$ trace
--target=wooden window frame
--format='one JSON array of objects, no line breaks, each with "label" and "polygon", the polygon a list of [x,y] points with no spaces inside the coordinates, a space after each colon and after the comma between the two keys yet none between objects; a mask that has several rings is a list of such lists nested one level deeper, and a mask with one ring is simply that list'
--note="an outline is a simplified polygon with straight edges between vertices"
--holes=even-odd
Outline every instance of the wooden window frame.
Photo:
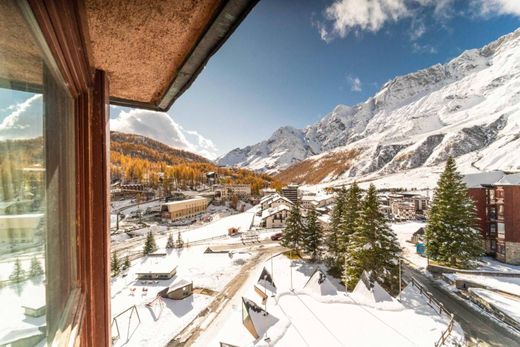
[{"label": "wooden window frame", "polygon": [[88,54],[88,34],[84,4],[81,0],[19,0],[21,8],[32,21],[29,21],[46,43],[71,95],[74,100],[76,172],[76,223],[77,287],[69,297],[60,322],[60,329],[53,341],[54,346],[111,346],[110,311],[110,241],[109,236],[110,220],[109,216],[110,200],[109,191],[110,175],[109,84],[106,72],[92,69]]}]

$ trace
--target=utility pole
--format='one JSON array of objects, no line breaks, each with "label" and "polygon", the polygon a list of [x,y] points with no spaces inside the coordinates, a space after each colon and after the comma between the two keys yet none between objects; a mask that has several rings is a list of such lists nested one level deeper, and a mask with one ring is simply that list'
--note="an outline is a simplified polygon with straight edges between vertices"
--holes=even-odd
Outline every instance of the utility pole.
[{"label": "utility pole", "polygon": [[401,257],[398,258],[399,266],[399,301],[401,298],[402,285],[401,264]]},{"label": "utility pole", "polygon": [[293,268],[292,270],[293,266],[292,251],[292,249],[291,248],[290,255],[290,260],[291,258],[290,267],[290,289],[292,293],[294,291],[293,286],[293,281],[292,274]]}]

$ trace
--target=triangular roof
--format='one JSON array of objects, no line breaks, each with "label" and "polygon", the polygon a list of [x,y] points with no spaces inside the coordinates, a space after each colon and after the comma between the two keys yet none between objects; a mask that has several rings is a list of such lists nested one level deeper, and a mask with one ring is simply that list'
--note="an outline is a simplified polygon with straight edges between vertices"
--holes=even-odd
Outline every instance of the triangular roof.
[{"label": "triangular roof", "polygon": [[247,315],[246,317],[242,316],[244,325],[249,318],[251,322],[254,331],[249,331],[257,338],[264,335],[267,330],[273,325],[277,323],[279,319],[270,314],[255,303],[255,302],[244,297],[242,297],[243,309]]},{"label": "triangular roof", "polygon": [[263,211],[261,218],[262,219],[264,219],[272,215],[284,210],[290,211],[291,209],[291,208],[284,204],[283,204],[276,207],[267,209],[268,210]]},{"label": "triangular roof", "polygon": [[308,290],[316,294],[321,295],[337,295],[337,290],[333,284],[330,281],[327,276],[320,268],[316,269],[307,282],[304,287],[304,289]]},{"label": "triangular roof", "polygon": [[373,304],[386,301],[392,302],[396,300],[376,281],[370,279],[371,275],[364,270],[359,281],[356,286],[352,292],[352,295],[358,299],[362,300],[364,303]]},{"label": "triangular roof", "polygon": [[271,273],[264,267],[260,276],[257,283],[259,285],[273,293],[277,292],[276,291],[276,286],[273,280]]}]

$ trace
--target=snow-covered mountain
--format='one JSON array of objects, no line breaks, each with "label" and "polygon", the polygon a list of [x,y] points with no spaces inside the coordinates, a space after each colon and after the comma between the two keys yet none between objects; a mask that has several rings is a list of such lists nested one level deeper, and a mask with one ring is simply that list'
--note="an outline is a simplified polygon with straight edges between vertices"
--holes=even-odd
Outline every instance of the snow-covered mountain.
[{"label": "snow-covered mountain", "polygon": [[[318,122],[303,129],[285,127],[278,130],[267,140],[252,146],[234,150],[217,160],[219,165],[238,166],[275,173],[279,171],[284,179],[314,183],[348,177],[360,177],[370,175],[383,175],[428,166],[434,167],[444,162],[449,155],[455,156],[463,169],[467,171],[499,169],[509,171],[520,170],[520,28],[479,49],[469,50],[445,64],[439,64],[389,81],[375,95],[364,102],[351,107],[340,105]],[[319,175],[314,174],[311,182],[305,178],[311,169],[324,171]]]}]

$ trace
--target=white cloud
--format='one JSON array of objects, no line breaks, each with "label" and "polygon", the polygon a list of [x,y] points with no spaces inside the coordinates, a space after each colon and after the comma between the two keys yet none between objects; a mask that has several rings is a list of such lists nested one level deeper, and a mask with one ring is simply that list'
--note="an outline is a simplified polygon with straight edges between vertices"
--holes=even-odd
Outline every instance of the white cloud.
[{"label": "white cloud", "polygon": [[[351,32],[358,33],[362,31],[377,32],[388,22],[396,22],[402,19],[409,18],[417,18],[412,24],[412,32],[410,35],[413,40],[417,39],[425,33],[427,29],[420,17],[421,8],[428,8],[433,9],[433,15],[434,19],[441,22],[449,18],[453,15],[453,4],[454,0],[334,0],[334,2],[324,10],[325,22],[313,21],[313,25],[318,29],[320,36],[324,41],[329,42],[336,37],[344,38]],[[494,1],[507,1],[505,0],[491,0]]]},{"label": "white cloud", "polygon": [[485,17],[492,15],[509,15],[520,16],[520,0],[474,0],[477,6],[479,14]]},{"label": "white cloud", "polygon": [[410,12],[406,5],[405,0],[337,0],[325,10],[325,16],[327,20],[332,22],[332,27],[327,29],[324,24],[321,25],[320,34],[323,40],[330,40],[333,36],[345,37],[353,30],[358,30],[376,32],[380,30],[386,21],[396,21],[401,18],[409,16]]},{"label": "white cloud", "polygon": [[18,104],[9,106],[7,109],[13,111],[0,122],[0,140],[13,139],[25,139],[38,137],[43,135],[43,115],[42,94],[37,94]]},{"label": "white cloud", "polygon": [[138,134],[149,137],[173,147],[182,149],[199,154],[208,158],[213,159],[217,157],[217,149],[213,142],[195,131],[186,130],[172,119],[167,113],[137,109],[133,109],[128,111],[122,111],[114,118],[110,120],[110,129],[116,131]]},{"label": "white cloud", "polygon": [[362,84],[361,80],[357,77],[353,77],[349,75],[348,77],[347,75],[347,79],[350,85],[351,91],[357,92],[361,92],[362,90]]}]

